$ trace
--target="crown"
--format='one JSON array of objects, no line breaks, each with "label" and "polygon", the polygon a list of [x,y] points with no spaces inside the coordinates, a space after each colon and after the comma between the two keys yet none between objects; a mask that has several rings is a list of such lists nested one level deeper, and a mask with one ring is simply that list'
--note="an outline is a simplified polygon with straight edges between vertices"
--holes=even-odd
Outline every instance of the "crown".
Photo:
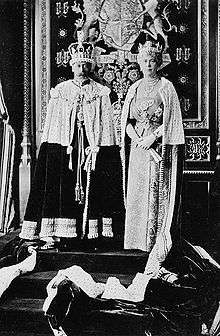
[{"label": "crown", "polygon": [[91,43],[84,42],[84,35],[82,31],[78,31],[77,34],[78,42],[72,43],[68,48],[70,56],[70,63],[71,67],[75,62],[86,62],[93,63],[95,62],[94,57],[94,49]]},{"label": "crown", "polygon": [[139,44],[139,54],[145,54],[153,56],[162,52],[162,46],[158,43],[160,42],[156,43],[156,44],[150,41],[147,41],[142,45],[143,44]]}]

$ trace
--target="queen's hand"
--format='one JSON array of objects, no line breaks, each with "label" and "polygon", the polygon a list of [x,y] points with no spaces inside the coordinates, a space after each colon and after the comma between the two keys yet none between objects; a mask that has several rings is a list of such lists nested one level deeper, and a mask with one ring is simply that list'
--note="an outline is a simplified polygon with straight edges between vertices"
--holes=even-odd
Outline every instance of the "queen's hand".
[{"label": "queen's hand", "polygon": [[149,135],[141,138],[140,137],[139,141],[136,142],[137,147],[140,147],[144,149],[149,149],[151,145],[155,142],[156,138],[156,137],[153,133]]}]

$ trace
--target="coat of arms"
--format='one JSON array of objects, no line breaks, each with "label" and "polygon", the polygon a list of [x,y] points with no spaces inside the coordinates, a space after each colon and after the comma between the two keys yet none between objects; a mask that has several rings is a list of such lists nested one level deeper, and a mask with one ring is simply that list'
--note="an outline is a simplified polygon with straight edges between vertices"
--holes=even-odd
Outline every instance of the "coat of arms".
[{"label": "coat of arms", "polygon": [[[134,43],[142,30],[147,34],[149,34],[156,39],[158,33],[165,39],[165,50],[167,46],[167,38],[163,31],[161,18],[157,10],[158,4],[158,0],[90,0],[84,0],[84,10],[86,18],[83,27],[85,36],[89,36],[89,31],[94,25],[98,23],[99,32],[106,44],[118,50],[130,51]],[[149,16],[149,21],[146,27],[143,27],[145,14]],[[167,15],[166,10],[163,12],[163,16],[167,21]]]}]

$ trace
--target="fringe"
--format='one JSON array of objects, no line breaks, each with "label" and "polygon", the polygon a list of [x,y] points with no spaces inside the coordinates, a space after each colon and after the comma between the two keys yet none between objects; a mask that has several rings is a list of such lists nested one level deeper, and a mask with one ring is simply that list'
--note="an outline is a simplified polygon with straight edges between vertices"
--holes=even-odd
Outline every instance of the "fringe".
[{"label": "fringe", "polygon": [[98,238],[98,220],[96,219],[94,220],[89,220],[89,228],[88,239]]},{"label": "fringe", "polygon": [[112,222],[112,218],[102,218],[103,224],[103,226],[102,235],[106,237],[113,237]]}]

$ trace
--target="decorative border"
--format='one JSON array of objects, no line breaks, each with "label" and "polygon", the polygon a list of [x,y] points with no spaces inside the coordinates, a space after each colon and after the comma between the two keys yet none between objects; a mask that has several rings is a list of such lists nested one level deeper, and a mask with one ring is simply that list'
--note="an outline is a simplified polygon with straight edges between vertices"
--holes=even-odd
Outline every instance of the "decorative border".
[{"label": "decorative border", "polygon": [[31,105],[32,99],[32,62],[32,45],[31,40],[32,34],[31,23],[32,13],[31,2],[28,0],[24,0],[23,5],[23,16],[24,38],[24,92],[24,109],[23,132],[23,137],[28,136],[26,137],[31,137],[31,117],[32,103]]},{"label": "decorative border", "polygon": [[36,142],[37,148],[39,148],[40,140],[42,133],[47,110],[47,106],[49,98],[50,86],[50,2],[46,0],[36,0],[35,5],[35,15],[36,19],[35,24],[35,29],[36,33],[35,40],[36,51],[35,58],[36,68],[35,75],[37,84],[36,88]]},{"label": "decorative border", "polygon": [[215,171],[213,170],[184,170],[183,173],[185,175],[214,175]]},{"label": "decorative border", "polygon": [[198,120],[192,119],[184,119],[184,128],[189,129],[209,129],[209,0],[198,0],[198,113],[199,117]]},{"label": "decorative border", "polygon": [[33,73],[32,56],[32,17],[33,19],[32,10],[32,5],[30,0],[23,0],[23,18],[24,40],[23,39],[24,47],[24,51],[23,55],[24,59],[24,104],[24,112],[22,133],[22,137],[21,148],[22,146],[21,162],[20,166],[24,165],[28,165],[31,161],[31,147],[32,143],[31,143],[33,128],[32,119],[33,121],[33,103],[32,105],[33,97],[33,90],[32,77]]}]

